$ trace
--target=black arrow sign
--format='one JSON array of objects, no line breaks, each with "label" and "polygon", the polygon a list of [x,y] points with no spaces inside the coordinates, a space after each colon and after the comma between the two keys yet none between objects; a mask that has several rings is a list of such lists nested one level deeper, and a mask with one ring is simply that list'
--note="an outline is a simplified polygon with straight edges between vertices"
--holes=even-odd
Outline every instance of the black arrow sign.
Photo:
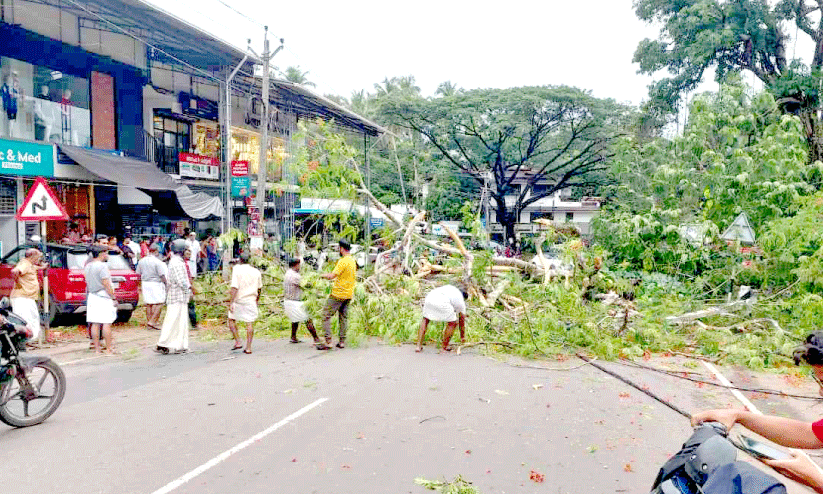
[{"label": "black arrow sign", "polygon": [[48,198],[47,195],[43,195],[40,203],[34,202],[33,200],[31,204],[32,214],[37,214],[37,209],[39,208],[43,210],[44,212],[47,208],[47,202]]}]

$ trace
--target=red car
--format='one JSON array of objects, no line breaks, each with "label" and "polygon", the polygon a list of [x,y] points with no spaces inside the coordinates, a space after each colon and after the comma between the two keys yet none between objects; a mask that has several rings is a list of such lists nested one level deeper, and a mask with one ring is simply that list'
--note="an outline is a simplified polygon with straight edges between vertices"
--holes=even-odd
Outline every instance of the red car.
[{"label": "red car", "polygon": [[[69,245],[47,244],[49,267],[48,271],[49,291],[49,310],[48,319],[51,325],[55,325],[64,316],[74,314],[84,314],[86,310],[86,286],[84,272],[84,267],[89,256],[87,245]],[[138,304],[139,296],[138,283],[140,278],[131,268],[127,260],[118,252],[111,251],[107,263],[112,277],[111,279],[118,303],[118,321],[127,322]],[[11,271],[28,248],[33,247],[40,249],[41,245],[19,245],[0,260],[0,297],[9,296],[14,284]],[[40,277],[42,288],[42,271]]]}]

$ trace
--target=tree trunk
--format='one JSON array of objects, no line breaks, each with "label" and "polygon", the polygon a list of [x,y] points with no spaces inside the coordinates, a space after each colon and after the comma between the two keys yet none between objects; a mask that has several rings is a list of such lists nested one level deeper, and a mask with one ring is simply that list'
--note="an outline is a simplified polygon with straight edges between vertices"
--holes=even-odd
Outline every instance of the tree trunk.
[{"label": "tree trunk", "polygon": [[802,111],[799,116],[803,125],[806,135],[807,141],[809,148],[809,163],[813,163],[817,161],[823,161],[823,135],[820,135],[822,130],[815,109]]}]

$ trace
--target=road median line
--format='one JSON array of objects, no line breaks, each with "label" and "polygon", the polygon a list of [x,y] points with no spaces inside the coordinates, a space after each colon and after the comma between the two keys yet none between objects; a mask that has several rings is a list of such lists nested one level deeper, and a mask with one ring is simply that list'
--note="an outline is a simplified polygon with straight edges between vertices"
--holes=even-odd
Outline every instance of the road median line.
[{"label": "road median line", "polygon": [[321,398],[302,408],[257,434],[231,448],[198,467],[162,487],[151,494],[166,494],[171,492],[191,480],[224,461],[233,455],[241,451],[255,442],[259,441],[278,429],[320,405],[329,399],[327,398]]}]

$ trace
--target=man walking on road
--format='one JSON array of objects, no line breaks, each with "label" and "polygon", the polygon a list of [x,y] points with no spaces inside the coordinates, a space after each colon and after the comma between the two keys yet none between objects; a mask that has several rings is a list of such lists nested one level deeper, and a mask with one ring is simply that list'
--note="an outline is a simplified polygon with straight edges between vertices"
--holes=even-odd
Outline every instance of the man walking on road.
[{"label": "man walking on road", "polygon": [[117,314],[117,302],[114,289],[111,283],[111,275],[107,265],[109,250],[108,246],[91,246],[91,261],[84,268],[87,292],[86,313],[86,319],[90,330],[95,353],[101,353],[100,342],[101,332],[105,341],[107,354],[114,354],[112,341],[111,324],[115,321]]},{"label": "man walking on road", "polygon": [[348,308],[354,293],[356,269],[356,263],[350,254],[351,246],[344,238],[339,240],[339,252],[341,257],[337,263],[332,273],[322,274],[323,278],[334,281],[331,295],[327,301],[323,313],[323,326],[325,333],[326,345],[330,346],[332,342],[331,331],[331,317],[337,312],[339,316],[339,340],[336,346],[341,349],[345,347],[347,324]]},{"label": "man walking on road", "polygon": [[235,344],[232,350],[237,350],[243,347],[239,337],[237,322],[245,322],[247,340],[244,354],[252,354],[253,324],[259,314],[257,305],[263,285],[261,272],[249,264],[250,256],[249,252],[242,252],[239,258],[239,263],[233,267],[230,288],[230,296],[228,318],[229,328],[235,339]]},{"label": "man walking on road", "polygon": [[189,320],[187,308],[190,295],[191,286],[187,272],[185,262],[182,256],[187,247],[184,239],[178,239],[171,243],[172,256],[168,264],[167,289],[167,309],[156,350],[158,353],[167,354],[171,352],[184,353],[188,351],[189,328]]},{"label": "man walking on road", "polygon": [[299,273],[301,263],[299,258],[290,259],[288,264],[289,268],[284,275],[284,311],[291,324],[291,343],[301,343],[297,336],[297,330],[301,322],[305,322],[307,328],[314,340],[315,344],[319,350],[327,350],[330,348],[319,339],[312,321],[306,309],[303,300],[303,288],[301,275]]},{"label": "man walking on road", "polygon": [[38,339],[41,330],[39,309],[37,303],[40,291],[38,272],[47,268],[46,264],[41,263],[42,257],[42,252],[35,248],[28,248],[25,253],[25,257],[19,260],[11,272],[14,280],[14,286],[10,295],[12,311],[24,319],[28,328],[32,333],[32,340]]},{"label": "man walking on road", "polygon": [[425,298],[423,310],[423,317],[419,331],[417,352],[422,352],[423,340],[430,321],[438,321],[447,322],[447,326],[444,332],[442,348],[445,351],[450,351],[449,342],[459,321],[461,342],[465,344],[465,318],[467,293],[452,285],[445,285],[431,291]]},{"label": "man walking on road", "polygon": [[160,330],[160,317],[163,305],[166,299],[166,286],[167,282],[166,271],[166,266],[159,258],[159,246],[153,243],[149,249],[149,254],[141,259],[138,263],[136,271],[141,277],[140,281],[143,301],[146,305],[146,311],[147,325],[149,329]]}]

